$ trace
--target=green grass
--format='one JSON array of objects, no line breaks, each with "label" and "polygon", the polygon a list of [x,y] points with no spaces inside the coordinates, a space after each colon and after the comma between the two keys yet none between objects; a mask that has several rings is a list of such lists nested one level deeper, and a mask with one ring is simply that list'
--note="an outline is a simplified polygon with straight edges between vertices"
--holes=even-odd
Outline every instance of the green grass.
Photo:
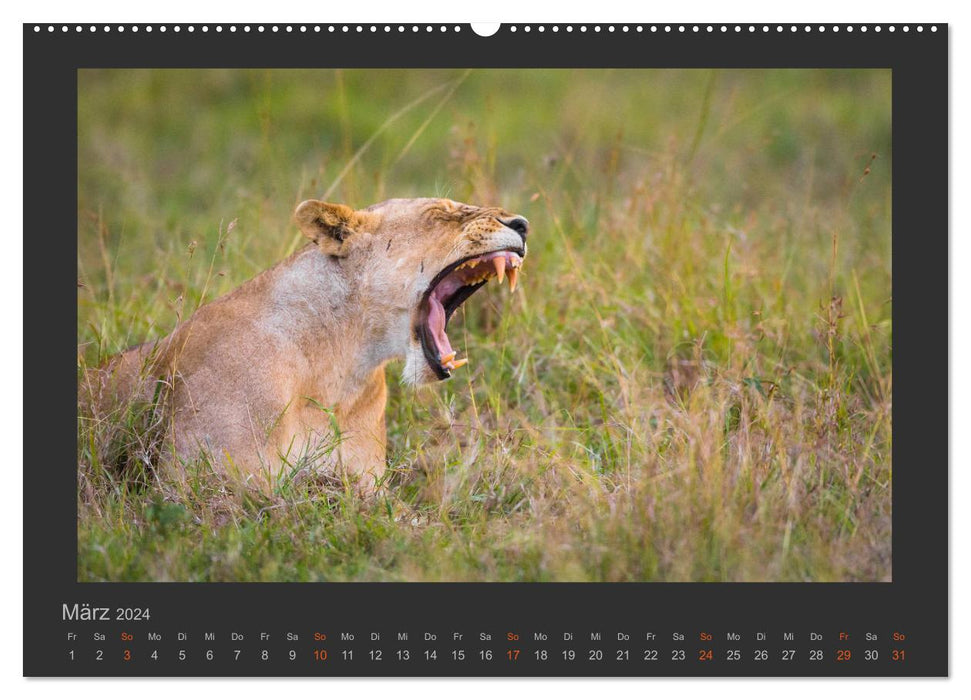
[{"label": "green grass", "polygon": [[450,337],[472,360],[453,380],[419,392],[401,385],[392,365],[388,414],[390,475],[377,500],[364,502],[329,478],[281,485],[272,493],[251,492],[197,464],[181,488],[157,480],[152,469],[159,440],[150,407],[131,407],[108,422],[79,418],[79,580],[184,580],[795,581],[888,580],[891,575],[891,143],[889,71],[83,71],[79,73],[78,371],[132,344],[166,334],[187,314],[285,256],[298,237],[290,218],[296,202],[319,195],[360,207],[390,197],[442,195],[477,204],[498,204],[529,217],[533,229],[520,294],[480,291],[450,323]]}]

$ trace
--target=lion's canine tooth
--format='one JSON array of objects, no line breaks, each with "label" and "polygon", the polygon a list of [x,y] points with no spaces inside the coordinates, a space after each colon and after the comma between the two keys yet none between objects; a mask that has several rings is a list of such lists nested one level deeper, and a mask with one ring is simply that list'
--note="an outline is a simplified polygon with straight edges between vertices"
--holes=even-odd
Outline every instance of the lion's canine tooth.
[{"label": "lion's canine tooth", "polygon": [[453,362],[450,369],[457,369],[463,366],[468,363],[468,358],[462,358]]},{"label": "lion's canine tooth", "polygon": [[492,259],[500,285],[503,281],[505,276],[505,271],[506,261],[505,256],[499,256]]},{"label": "lion's canine tooth", "polygon": [[452,362],[457,354],[454,351],[442,357],[440,363],[444,366]]},{"label": "lion's canine tooth", "polygon": [[512,266],[509,271],[510,294],[515,291],[517,285],[518,269]]}]

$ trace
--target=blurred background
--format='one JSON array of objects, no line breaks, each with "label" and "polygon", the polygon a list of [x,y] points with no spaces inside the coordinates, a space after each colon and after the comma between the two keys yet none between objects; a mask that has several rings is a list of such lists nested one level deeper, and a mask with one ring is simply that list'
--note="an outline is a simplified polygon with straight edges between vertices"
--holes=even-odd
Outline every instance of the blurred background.
[{"label": "blurred background", "polygon": [[[478,205],[498,205],[529,217],[533,231],[521,291],[513,298],[490,287],[475,295],[450,324],[450,337],[472,358],[466,373],[426,393],[404,390],[391,367],[389,421],[390,488],[381,507],[358,503],[349,512],[284,490],[271,496],[287,506],[254,519],[251,502],[129,492],[116,475],[98,472],[80,494],[79,577],[86,579],[271,580],[884,580],[890,577],[891,393],[891,72],[808,70],[418,70],[398,71],[83,70],[78,73],[78,362],[91,365],[130,345],[169,333],[179,318],[273,264],[302,244],[290,218],[298,202],[315,196],[360,208],[390,197],[444,196]],[[190,541],[199,557],[168,557]]]}]

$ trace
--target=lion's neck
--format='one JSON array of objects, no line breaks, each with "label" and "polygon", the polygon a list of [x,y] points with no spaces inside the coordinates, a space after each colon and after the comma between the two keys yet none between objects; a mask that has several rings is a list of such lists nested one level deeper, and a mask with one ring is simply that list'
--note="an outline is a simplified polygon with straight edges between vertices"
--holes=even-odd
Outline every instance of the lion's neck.
[{"label": "lion's neck", "polygon": [[408,316],[392,309],[384,289],[363,288],[358,280],[350,281],[340,262],[309,245],[279,266],[271,283],[270,305],[267,311],[271,324],[302,352],[307,360],[308,377],[303,378],[330,403],[352,400],[375,371],[389,360],[402,357],[407,346],[409,327]]}]

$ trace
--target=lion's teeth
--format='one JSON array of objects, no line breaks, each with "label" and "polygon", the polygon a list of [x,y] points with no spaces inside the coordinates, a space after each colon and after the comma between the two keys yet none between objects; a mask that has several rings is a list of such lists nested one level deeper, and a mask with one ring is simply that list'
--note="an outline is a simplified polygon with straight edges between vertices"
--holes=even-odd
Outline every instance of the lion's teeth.
[{"label": "lion's teeth", "polygon": [[456,360],[452,363],[450,369],[457,369],[463,366],[468,363],[468,358],[461,358],[463,359]]},{"label": "lion's teeth", "polygon": [[440,362],[443,366],[447,365],[453,361],[456,355],[454,351],[442,357]]},{"label": "lion's teeth", "polygon": [[498,279],[500,284],[503,282],[505,275],[506,260],[504,255],[502,255],[497,257],[493,258],[493,262]]},{"label": "lion's teeth", "polygon": [[510,294],[515,291],[517,284],[518,272],[518,268],[512,267],[509,271]]}]

